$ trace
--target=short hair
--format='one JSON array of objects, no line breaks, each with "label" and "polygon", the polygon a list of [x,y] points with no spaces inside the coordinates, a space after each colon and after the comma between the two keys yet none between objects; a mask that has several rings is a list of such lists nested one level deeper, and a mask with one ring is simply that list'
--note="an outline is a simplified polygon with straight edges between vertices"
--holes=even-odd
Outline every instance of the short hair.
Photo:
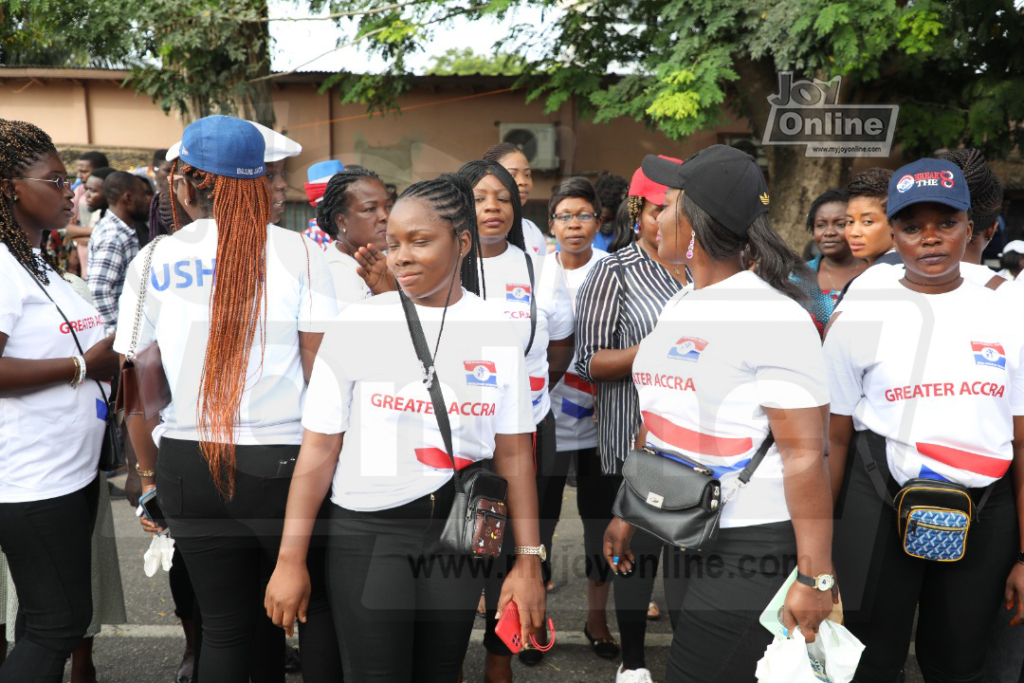
[{"label": "short hair", "polygon": [[847,186],[848,201],[858,197],[866,197],[876,199],[881,202],[883,207],[887,206],[888,192],[888,185],[893,174],[893,170],[875,167],[867,169],[854,177]]},{"label": "short hair", "polygon": [[594,188],[600,200],[602,207],[610,210],[613,215],[617,213],[620,205],[626,198],[629,188],[629,182],[622,176],[615,174],[604,173],[594,182]]},{"label": "short hair", "polygon": [[569,198],[578,198],[590,203],[595,213],[600,217],[602,209],[601,200],[593,184],[586,177],[571,177],[558,185],[553,192],[548,205],[548,216],[549,220],[560,202]]},{"label": "short hair", "polygon": [[975,222],[975,230],[971,237],[989,228],[997,219],[1002,211],[1003,189],[1001,183],[988,165],[982,152],[973,148],[967,148],[941,153],[938,158],[948,160],[957,165],[962,171],[969,190],[971,205],[968,217]]},{"label": "short hair", "polygon": [[154,152],[152,162],[152,167],[159,167],[162,163],[166,162],[167,149],[159,149]]},{"label": "short hair", "polygon": [[817,197],[812,203],[809,211],[807,215],[806,223],[808,231],[813,232],[815,217],[818,211],[823,205],[831,203],[841,203],[845,205],[848,201],[849,197],[847,191],[840,189],[829,189]]},{"label": "short hair", "polygon": [[496,163],[509,154],[515,153],[526,154],[519,147],[511,143],[503,142],[490,146],[484,153],[482,157],[483,160]]},{"label": "short hair", "polygon": [[113,167],[105,166],[94,169],[91,175],[98,178],[103,181],[113,173],[118,172]]},{"label": "short hair", "polygon": [[77,160],[84,160],[89,162],[94,169],[111,166],[107,157],[104,153],[97,151],[86,151],[79,156]]},{"label": "short hair", "polygon": [[123,171],[114,171],[105,177],[103,184],[104,192],[107,198],[107,202],[112,205],[125,193],[134,191],[138,187],[136,175]]}]

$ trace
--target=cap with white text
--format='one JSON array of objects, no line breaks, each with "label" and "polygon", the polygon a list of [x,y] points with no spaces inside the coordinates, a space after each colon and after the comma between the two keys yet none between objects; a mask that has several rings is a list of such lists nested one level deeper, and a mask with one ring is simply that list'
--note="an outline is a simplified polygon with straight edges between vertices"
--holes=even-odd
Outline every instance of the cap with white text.
[{"label": "cap with white text", "polygon": [[181,160],[193,167],[217,175],[234,178],[250,178],[261,177],[265,174],[264,157],[266,146],[262,133],[251,123],[235,117],[215,115],[196,120],[185,129],[179,150]]},{"label": "cap with white text", "polygon": [[889,183],[887,209],[887,215],[890,220],[902,209],[918,203],[931,202],[942,204],[958,210],[969,210],[971,206],[970,193],[961,169],[955,164],[947,160],[925,158],[904,166],[893,173]]}]

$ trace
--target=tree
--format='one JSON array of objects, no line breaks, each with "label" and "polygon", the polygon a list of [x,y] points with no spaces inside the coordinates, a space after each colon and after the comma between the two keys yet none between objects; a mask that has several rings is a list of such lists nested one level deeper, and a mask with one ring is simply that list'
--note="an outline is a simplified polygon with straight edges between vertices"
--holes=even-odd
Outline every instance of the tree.
[{"label": "tree", "polygon": [[[770,0],[761,4],[742,0],[542,0],[550,14],[537,26],[518,27],[498,49],[542,49],[542,57],[527,63],[521,81],[530,86],[529,98],[542,98],[549,111],[572,99],[599,122],[626,115],[654,126],[676,140],[718,123],[726,111],[745,117],[758,137],[762,137],[781,70],[826,81],[837,75],[843,76],[839,102],[900,104],[901,112],[896,134],[907,156],[926,155],[941,147],[968,143],[998,157],[1019,146],[1024,128],[1024,8],[1015,7],[1013,0],[977,0],[955,3],[933,0],[857,0]],[[379,31],[369,38],[373,47],[390,62],[389,72],[371,77],[388,88],[362,88],[357,95],[373,108],[386,108],[406,82],[405,56],[428,31],[428,22],[455,10],[479,18],[504,15],[512,5],[511,0],[493,0],[481,6],[430,0],[364,18],[360,31]],[[794,247],[806,242],[803,214],[817,193],[847,181],[851,159],[805,157],[803,147],[767,147],[774,225]],[[386,0],[361,0],[359,7],[381,7]],[[619,79],[607,76],[615,70],[628,72]]]},{"label": "tree", "polygon": [[427,75],[517,75],[522,74],[525,60],[518,55],[503,52],[499,52],[492,55],[478,54],[471,48],[450,48],[441,55],[435,57],[432,66],[426,70]]}]

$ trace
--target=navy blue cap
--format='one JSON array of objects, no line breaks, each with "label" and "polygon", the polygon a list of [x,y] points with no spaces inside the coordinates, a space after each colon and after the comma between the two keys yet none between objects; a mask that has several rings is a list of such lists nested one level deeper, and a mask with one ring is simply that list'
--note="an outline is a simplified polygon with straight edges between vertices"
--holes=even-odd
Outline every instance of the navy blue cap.
[{"label": "navy blue cap", "polygon": [[229,116],[215,115],[202,118],[192,123],[184,131],[180,148],[180,159],[195,168],[217,175],[234,178],[251,178],[262,177],[265,173],[264,159],[265,143],[263,136],[257,128],[247,121]]},{"label": "navy blue cap", "polygon": [[930,202],[940,203],[958,210],[969,210],[971,206],[969,189],[960,167],[950,161],[931,158],[924,158],[898,169],[891,177],[888,190],[887,216],[890,220],[897,213],[908,206],[919,203]]}]

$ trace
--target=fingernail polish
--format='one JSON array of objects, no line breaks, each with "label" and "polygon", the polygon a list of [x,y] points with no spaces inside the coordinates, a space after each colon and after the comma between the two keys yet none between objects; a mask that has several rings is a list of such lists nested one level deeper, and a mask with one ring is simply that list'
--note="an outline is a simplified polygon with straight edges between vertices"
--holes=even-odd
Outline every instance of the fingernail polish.
[{"label": "fingernail polish", "polygon": [[620,563],[619,562],[619,556],[613,556],[613,562],[616,564]]},{"label": "fingernail polish", "polygon": [[783,630],[783,634],[786,638],[787,637],[789,636],[789,632],[788,628],[784,628]]}]

